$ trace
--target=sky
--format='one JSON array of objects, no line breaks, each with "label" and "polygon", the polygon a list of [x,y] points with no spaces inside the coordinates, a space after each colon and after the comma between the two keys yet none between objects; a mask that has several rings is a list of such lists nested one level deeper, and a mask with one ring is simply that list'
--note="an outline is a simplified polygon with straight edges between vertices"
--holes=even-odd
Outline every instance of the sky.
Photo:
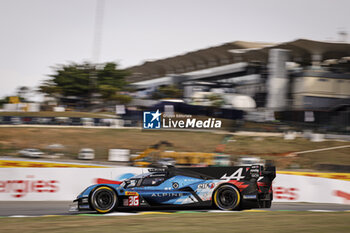
[{"label": "sky", "polygon": [[[339,38],[337,34],[341,29],[349,32],[348,41],[350,43],[350,0],[199,0],[104,0],[99,30],[95,30],[95,19],[97,5],[101,5],[100,0],[0,0],[0,98],[9,95],[15,95],[17,87],[22,86],[36,87],[53,73],[53,67],[59,64],[80,63],[85,61],[104,62],[117,62],[121,68],[142,64],[143,62],[182,54],[188,52],[239,40],[265,42],[285,42],[300,38],[327,41],[335,41]],[[96,47],[95,36],[100,30],[100,45]],[[93,50],[99,47],[99,54],[98,59]]]}]

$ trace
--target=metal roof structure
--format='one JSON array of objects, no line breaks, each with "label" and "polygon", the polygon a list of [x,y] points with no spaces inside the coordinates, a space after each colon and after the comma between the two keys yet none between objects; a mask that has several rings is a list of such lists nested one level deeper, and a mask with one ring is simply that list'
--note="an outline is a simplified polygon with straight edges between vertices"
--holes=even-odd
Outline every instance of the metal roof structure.
[{"label": "metal roof structure", "polygon": [[290,50],[290,61],[296,62],[302,65],[309,65],[314,60],[323,61],[333,59],[343,59],[350,56],[350,44],[346,43],[325,42],[303,39],[299,39],[294,41],[279,44],[239,41],[224,44],[217,46],[191,52],[173,57],[147,62],[141,65],[128,68],[133,74],[127,78],[127,81],[132,83],[149,80],[157,78],[187,73],[227,65],[242,62],[248,62],[267,63],[268,59],[269,50],[275,48]]}]

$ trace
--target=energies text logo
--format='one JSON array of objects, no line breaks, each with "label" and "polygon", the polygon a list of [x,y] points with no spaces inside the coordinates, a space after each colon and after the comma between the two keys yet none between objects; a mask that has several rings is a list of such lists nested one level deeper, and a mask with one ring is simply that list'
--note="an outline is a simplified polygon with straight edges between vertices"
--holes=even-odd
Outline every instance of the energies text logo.
[{"label": "energies text logo", "polygon": [[0,193],[10,193],[13,197],[18,198],[20,198],[24,196],[29,193],[53,193],[58,192],[59,188],[58,186],[59,182],[60,181],[54,180],[45,180],[37,179],[36,180],[34,176],[27,176],[26,179],[14,180],[0,180]]},{"label": "energies text logo", "polygon": [[161,127],[161,119],[160,121],[161,112],[160,114],[158,109],[156,112],[152,111],[148,112],[143,112],[143,128],[146,129],[160,129]]}]

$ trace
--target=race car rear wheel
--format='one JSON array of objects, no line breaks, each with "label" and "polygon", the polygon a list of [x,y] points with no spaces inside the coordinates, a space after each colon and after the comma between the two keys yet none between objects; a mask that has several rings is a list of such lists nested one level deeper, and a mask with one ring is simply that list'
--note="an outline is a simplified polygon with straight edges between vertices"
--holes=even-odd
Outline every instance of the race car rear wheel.
[{"label": "race car rear wheel", "polygon": [[92,206],[97,212],[102,213],[107,213],[113,210],[116,206],[118,199],[116,193],[112,189],[112,188],[105,186],[100,186],[94,190],[91,196],[90,202]]},{"label": "race car rear wheel", "polygon": [[232,210],[238,207],[240,203],[240,195],[239,190],[235,187],[231,185],[223,185],[216,190],[214,194],[214,202],[217,207],[222,210]]}]

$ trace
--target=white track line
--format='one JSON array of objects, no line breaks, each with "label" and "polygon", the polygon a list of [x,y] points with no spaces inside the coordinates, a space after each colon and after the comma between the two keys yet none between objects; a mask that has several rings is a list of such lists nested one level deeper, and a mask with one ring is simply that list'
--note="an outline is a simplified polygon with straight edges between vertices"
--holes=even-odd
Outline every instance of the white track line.
[{"label": "white track line", "polygon": [[105,216],[128,216],[135,215],[139,215],[138,213],[134,213],[120,212],[116,212],[114,213],[110,213],[102,215]]},{"label": "white track line", "polygon": [[205,212],[214,213],[238,213],[243,211],[229,211],[215,210],[210,210]]},{"label": "white track line", "polygon": [[343,211],[329,210],[328,210],[307,210],[310,212],[345,212]]},{"label": "white track line", "polygon": [[10,217],[18,218],[29,217],[42,217],[40,216],[33,216],[19,215],[10,215],[12,216],[7,216]]},{"label": "white track line", "polygon": [[332,147],[319,149],[311,150],[297,152],[293,152],[293,154],[300,154],[309,153],[321,151],[331,150],[345,148],[350,147],[350,145],[346,145],[342,146]]}]

